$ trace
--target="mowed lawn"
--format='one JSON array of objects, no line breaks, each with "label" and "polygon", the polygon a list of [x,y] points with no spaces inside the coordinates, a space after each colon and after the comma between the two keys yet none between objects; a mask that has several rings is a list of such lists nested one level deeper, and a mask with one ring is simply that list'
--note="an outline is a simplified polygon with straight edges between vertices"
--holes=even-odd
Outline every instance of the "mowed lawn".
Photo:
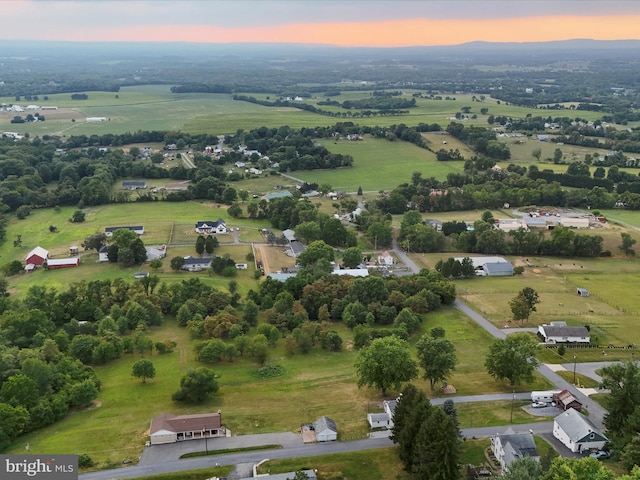
[{"label": "mowed lawn", "polygon": [[[333,325],[346,342],[343,352],[333,353],[316,348],[306,355],[285,356],[281,340],[277,347],[269,351],[268,363],[282,365],[285,373],[280,377],[261,379],[255,376],[257,366],[250,359],[241,357],[230,363],[225,361],[212,366],[217,375],[220,391],[206,402],[196,405],[175,404],[170,397],[177,390],[180,376],[189,368],[197,365],[194,359],[193,342],[185,328],[178,327],[173,320],[166,320],[163,326],[150,329],[153,341],[174,340],[178,345],[175,352],[165,355],[154,354],[149,357],[157,370],[157,376],[145,383],[131,376],[131,367],[140,355],[127,355],[110,365],[95,368],[103,384],[95,407],[72,413],[61,422],[23,437],[11,452],[18,452],[25,442],[30,443],[32,452],[89,453],[101,468],[116,466],[126,458],[135,459],[143,449],[151,417],[163,412],[192,413],[222,410],[224,423],[234,435],[288,431],[296,432],[302,423],[308,423],[323,415],[332,417],[339,426],[341,441],[364,438],[368,435],[367,412],[377,411],[383,398],[379,390],[368,388],[357,389],[354,364],[357,354],[351,347],[351,332],[342,325]],[[424,333],[437,326],[445,328],[447,336],[455,345],[460,364],[449,382],[458,388],[458,394],[499,393],[512,392],[508,384],[495,381],[484,372],[484,360],[491,338],[486,332],[455,309],[447,308],[427,316],[421,329]],[[532,385],[518,387],[518,391],[550,389],[547,382],[538,377]],[[418,379],[414,382],[431,397],[443,395],[430,391],[427,381]],[[387,398],[393,398],[399,392],[389,391]]]},{"label": "mowed lawn", "polygon": [[433,176],[441,180],[445,179],[448,173],[458,173],[463,171],[463,162],[438,162],[433,153],[406,142],[392,142],[382,139],[377,139],[367,136],[363,141],[355,142],[341,140],[336,143],[332,140],[320,140],[319,143],[325,146],[330,152],[347,155],[351,155],[355,160],[352,168],[329,170],[297,171],[290,174],[294,177],[319,184],[328,183],[336,190],[343,190],[349,192],[356,192],[360,186],[365,191],[391,190],[399,184],[411,181],[411,177],[414,172],[421,172],[423,177],[427,178]]}]

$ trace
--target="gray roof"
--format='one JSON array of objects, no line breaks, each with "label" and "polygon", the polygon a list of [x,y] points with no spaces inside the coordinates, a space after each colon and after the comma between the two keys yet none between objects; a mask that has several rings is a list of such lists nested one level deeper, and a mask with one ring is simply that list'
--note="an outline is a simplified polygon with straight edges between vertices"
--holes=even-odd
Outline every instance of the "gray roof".
[{"label": "gray roof", "polygon": [[575,409],[568,409],[553,420],[567,435],[573,443],[589,439],[591,433],[595,435],[594,441],[608,441],[608,439],[590,420]]},{"label": "gray roof", "polygon": [[274,279],[279,281],[284,282],[288,279],[296,276],[298,274],[296,273],[269,273],[268,276]]},{"label": "gray roof", "polygon": [[486,271],[489,276],[506,275],[513,275],[514,269],[513,265],[509,262],[501,262],[497,263],[485,263],[482,268]]},{"label": "gray roof", "polygon": [[388,414],[386,413],[372,413],[368,414],[369,419],[374,423],[385,422],[385,423],[389,421],[390,419]]},{"label": "gray roof", "polygon": [[196,257],[188,257],[184,258],[184,265],[208,265],[212,262],[212,258],[210,257],[204,257],[200,258]]},{"label": "gray roof", "polygon": [[518,459],[525,457],[539,457],[532,434],[528,433],[514,433],[510,428],[503,434],[498,436],[505,452],[504,459],[505,465],[509,465]]},{"label": "gray roof", "polygon": [[313,424],[316,432],[320,432],[324,431],[328,429],[332,431],[337,433],[337,429],[336,425],[334,421],[328,417],[322,416]]},{"label": "gray roof", "polygon": [[540,326],[541,332],[546,337],[584,337],[589,338],[590,334],[586,327],[582,326],[563,326],[545,325]]},{"label": "gray roof", "polygon": [[290,247],[293,253],[296,257],[306,250],[306,246],[299,241],[295,240],[290,242]]}]

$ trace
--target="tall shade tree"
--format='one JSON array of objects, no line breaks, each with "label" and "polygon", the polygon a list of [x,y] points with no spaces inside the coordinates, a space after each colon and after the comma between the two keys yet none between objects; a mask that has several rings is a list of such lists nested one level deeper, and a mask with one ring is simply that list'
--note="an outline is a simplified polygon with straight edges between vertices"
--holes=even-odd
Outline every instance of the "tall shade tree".
[{"label": "tall shade tree", "polygon": [[417,353],[420,367],[424,370],[423,378],[430,380],[431,391],[433,390],[436,383],[441,382],[447,379],[455,369],[457,361],[454,345],[448,340],[444,338],[434,338],[425,334],[420,338],[416,344]]},{"label": "tall shade tree", "polygon": [[461,445],[461,441],[458,428],[450,417],[440,408],[432,408],[430,414],[423,420],[415,439],[412,472],[417,479],[449,479],[453,480],[459,478]]},{"label": "tall shade tree", "polygon": [[614,438],[628,439],[640,430],[640,368],[636,362],[628,361],[620,363],[615,363],[602,368],[601,375],[603,379],[600,386],[610,391],[606,404],[608,412],[604,418],[604,424]]},{"label": "tall shade tree", "polygon": [[151,379],[155,377],[156,373],[155,367],[151,361],[147,359],[141,359],[134,363],[132,367],[132,375],[137,378],[142,378],[142,383],[146,383],[147,378]]},{"label": "tall shade tree", "polygon": [[417,364],[411,357],[407,342],[394,336],[374,339],[369,347],[363,348],[359,353],[355,363],[358,380],[358,387],[366,386],[379,388],[384,396],[389,388],[399,389],[402,383],[415,379],[418,375]]},{"label": "tall shade tree", "polygon": [[514,320],[516,321],[521,320],[526,322],[532,312],[536,311],[536,305],[540,302],[538,294],[532,287],[525,287],[509,302]]},{"label": "tall shade tree", "polygon": [[497,380],[501,381],[506,379],[513,386],[522,382],[531,383],[534,378],[534,372],[538,365],[538,361],[535,357],[537,346],[537,342],[529,335],[525,333],[517,333],[509,335],[504,339],[497,339],[492,342],[490,349],[485,361],[485,365],[489,374]]}]

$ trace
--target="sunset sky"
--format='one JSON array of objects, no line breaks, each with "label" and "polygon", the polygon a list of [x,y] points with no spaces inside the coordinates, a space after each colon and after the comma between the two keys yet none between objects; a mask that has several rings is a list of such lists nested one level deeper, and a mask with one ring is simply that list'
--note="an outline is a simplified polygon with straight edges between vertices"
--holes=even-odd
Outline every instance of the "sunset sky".
[{"label": "sunset sky", "polygon": [[19,40],[197,42],[213,43],[249,42],[310,43],[352,46],[374,46],[453,45],[478,40],[494,42],[524,42],[590,38],[603,40],[640,39],[640,0],[451,0],[447,1],[433,0],[204,0],[77,0],[69,1],[47,0],[0,0],[0,40]]}]

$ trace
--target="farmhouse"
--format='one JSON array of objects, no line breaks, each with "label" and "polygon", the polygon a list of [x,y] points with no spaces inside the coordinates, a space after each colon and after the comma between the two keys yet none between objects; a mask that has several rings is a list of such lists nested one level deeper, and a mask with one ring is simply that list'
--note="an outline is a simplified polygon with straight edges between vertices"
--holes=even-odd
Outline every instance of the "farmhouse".
[{"label": "farmhouse", "polygon": [[[469,257],[471,260],[477,275],[480,276],[512,276],[514,273],[514,268],[513,264],[502,257],[494,256],[487,256],[485,257]],[[462,263],[464,257],[457,257],[454,259]]]},{"label": "farmhouse", "polygon": [[76,267],[80,264],[80,257],[69,257],[71,258],[52,259],[48,259],[46,263],[46,268],[49,270],[55,269]]},{"label": "farmhouse", "polygon": [[571,409],[573,409],[577,411],[581,411],[582,405],[573,395],[572,393],[565,389],[558,393],[553,395],[553,398],[556,403],[557,407],[565,411]]},{"label": "farmhouse", "polygon": [[388,251],[384,251],[381,255],[378,256],[377,261],[379,265],[391,266],[394,262],[393,257],[390,255]]},{"label": "farmhouse", "polygon": [[526,457],[531,457],[538,461],[540,458],[535,445],[534,439],[532,434],[528,432],[515,433],[510,427],[502,434],[497,434],[491,439],[492,449],[496,458],[500,464],[503,471],[507,471],[512,463],[519,459]]},{"label": "farmhouse", "polygon": [[188,256],[184,258],[184,264],[182,268],[183,270],[192,271],[192,272],[197,271],[201,271],[211,267],[212,257],[204,257],[200,258]]},{"label": "farmhouse", "polygon": [[568,228],[589,228],[589,218],[583,217],[577,218],[579,217],[561,217],[558,223],[560,226]]},{"label": "farmhouse", "polygon": [[554,418],[553,435],[572,452],[579,453],[593,449],[602,449],[609,439],[586,417],[574,409],[570,409]]},{"label": "farmhouse", "polygon": [[429,219],[429,218],[424,220],[424,224],[427,226],[432,228],[439,232],[442,231],[443,223],[442,221],[435,219]]},{"label": "farmhouse", "polygon": [[120,229],[126,229],[134,232],[139,236],[144,234],[144,227],[142,226],[118,226],[116,227],[106,227],[105,229],[105,233],[107,237],[111,237],[115,231],[119,230]]},{"label": "farmhouse", "polygon": [[143,181],[123,181],[122,184],[122,188],[126,190],[131,190],[144,189],[148,188],[147,183]]},{"label": "farmhouse", "polygon": [[313,424],[317,439],[318,442],[334,441],[337,440],[337,428],[335,422],[331,419],[325,416],[322,416],[315,422]]},{"label": "farmhouse", "polygon": [[227,234],[227,229],[226,222],[220,218],[216,221],[198,221],[195,225],[195,231],[202,234],[206,233],[211,234]]},{"label": "farmhouse", "polygon": [[542,338],[544,342],[549,344],[562,343],[590,343],[590,334],[586,327],[582,326],[567,326],[565,322],[551,322],[550,325],[545,324],[538,326],[538,333]]},{"label": "farmhouse", "polygon": [[178,442],[178,441],[198,439],[213,437],[222,437],[226,436],[226,429],[221,426],[221,412],[216,413],[210,413],[190,415],[181,415],[177,416],[166,413],[156,416],[151,420],[150,433],[150,443],[153,445]]},{"label": "farmhouse", "polygon": [[37,246],[26,255],[25,260],[25,265],[33,265],[33,268],[40,266],[48,259],[48,251],[40,246]]}]

